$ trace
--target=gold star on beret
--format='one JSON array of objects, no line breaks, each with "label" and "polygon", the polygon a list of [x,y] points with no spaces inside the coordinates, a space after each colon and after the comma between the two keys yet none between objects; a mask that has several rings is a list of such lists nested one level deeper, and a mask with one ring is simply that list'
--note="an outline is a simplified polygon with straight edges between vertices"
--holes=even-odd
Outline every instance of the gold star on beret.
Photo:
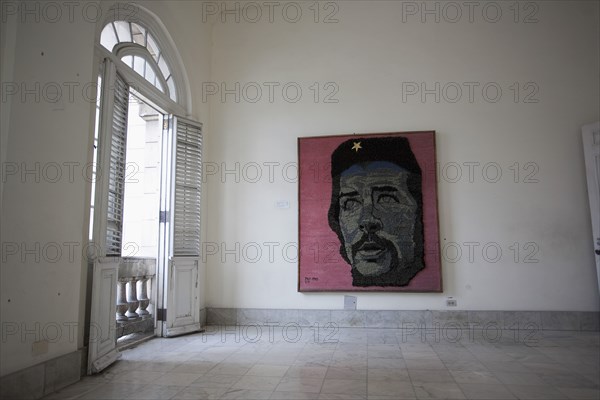
[{"label": "gold star on beret", "polygon": [[354,151],[358,152],[358,150],[362,148],[361,143],[362,142],[353,142],[353,146],[351,150],[356,150]]}]

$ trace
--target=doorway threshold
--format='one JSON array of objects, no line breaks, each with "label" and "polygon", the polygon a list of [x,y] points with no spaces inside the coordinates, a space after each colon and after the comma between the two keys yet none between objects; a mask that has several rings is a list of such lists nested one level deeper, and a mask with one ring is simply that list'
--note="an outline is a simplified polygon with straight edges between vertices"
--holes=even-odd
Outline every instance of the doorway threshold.
[{"label": "doorway threshold", "polygon": [[134,333],[127,335],[123,336],[117,340],[117,350],[121,351],[135,347],[140,344],[150,340],[155,337],[154,332],[149,332],[145,333]]}]

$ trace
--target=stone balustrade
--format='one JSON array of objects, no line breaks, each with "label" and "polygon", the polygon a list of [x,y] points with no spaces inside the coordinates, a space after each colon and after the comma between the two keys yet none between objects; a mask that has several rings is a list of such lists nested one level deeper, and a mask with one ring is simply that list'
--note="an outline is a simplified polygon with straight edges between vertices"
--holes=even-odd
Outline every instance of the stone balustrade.
[{"label": "stone balustrade", "polygon": [[154,330],[154,319],[153,288],[156,272],[156,261],[153,259],[137,258],[123,258],[119,266],[117,288],[116,310],[117,332],[117,338],[133,333],[146,333]]}]

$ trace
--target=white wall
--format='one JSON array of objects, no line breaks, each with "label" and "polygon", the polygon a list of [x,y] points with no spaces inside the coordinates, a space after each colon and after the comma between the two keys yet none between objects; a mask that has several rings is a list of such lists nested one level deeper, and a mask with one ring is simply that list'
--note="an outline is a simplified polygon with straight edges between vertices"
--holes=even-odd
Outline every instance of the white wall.
[{"label": "white wall", "polygon": [[[598,298],[580,134],[580,126],[599,119],[599,49],[598,4],[593,2],[536,2],[537,8],[521,8],[517,23],[508,2],[496,2],[481,15],[486,3],[477,3],[471,24],[467,7],[458,23],[447,22],[455,17],[452,9],[442,9],[439,24],[428,14],[424,23],[406,7],[422,7],[422,2],[337,2],[339,9],[322,10],[317,24],[308,3],[299,3],[304,14],[298,23],[288,23],[282,15],[283,7],[275,8],[271,24],[266,5],[261,19],[255,23],[256,9],[241,8],[239,24],[233,14],[210,16],[214,24],[211,82],[235,90],[235,82],[241,83],[239,103],[233,95],[210,95],[212,129],[206,135],[205,159],[212,164],[205,170],[209,216],[205,247],[208,270],[207,301],[210,307],[342,309],[344,293],[298,293],[295,247],[288,247],[287,261],[282,252],[284,245],[297,242],[297,186],[294,167],[282,176],[283,165],[297,162],[297,137],[318,135],[419,130],[437,130],[437,158],[442,168],[438,190],[441,245],[448,251],[443,267],[444,292],[440,294],[358,294],[359,309],[444,309],[447,295],[458,299],[458,309],[505,310],[598,310]],[[451,91],[437,103],[431,94],[422,102],[419,95],[403,97],[403,82],[425,82],[430,89],[438,82],[477,82],[472,103],[465,86],[462,99],[453,104]],[[303,90],[303,97],[295,104],[284,100],[281,91],[283,84],[295,81]],[[494,162],[501,166],[502,178],[496,183],[488,183],[481,174],[483,165]],[[496,244],[504,251],[497,263],[487,262],[480,251],[486,243]],[[491,82],[500,86],[503,95],[495,104],[482,96],[482,86]],[[338,86],[337,104],[325,104],[323,85],[329,81]],[[447,259],[455,257],[451,242],[461,244],[463,258],[453,263]],[[532,248],[522,248],[532,241],[537,264],[522,262]],[[465,162],[480,162],[471,183]],[[272,104],[265,82],[279,82]],[[462,179],[454,183],[452,163],[462,165]],[[310,86],[317,81],[321,86],[320,98],[315,104]],[[480,242],[471,262],[465,242]],[[536,104],[523,102],[532,88],[538,88]],[[269,182],[268,162],[277,162],[273,182]],[[521,91],[516,103],[510,86],[518,81]],[[495,18],[493,5],[501,7],[502,15],[497,23],[487,22]],[[275,201],[289,200],[290,209],[276,209]],[[521,249],[516,263],[510,246],[516,242]],[[263,89],[262,97],[254,103],[256,83]],[[519,163],[520,175],[514,183],[513,163]],[[523,182],[528,172],[533,172],[537,183]],[[332,11],[338,23],[321,22]],[[257,183],[255,162],[261,165],[262,176]],[[540,170],[524,169],[528,162],[534,163]],[[443,6],[445,2],[429,2],[429,7]],[[287,19],[294,19],[294,9],[288,9]],[[527,16],[538,22],[522,23]],[[268,248],[275,248],[272,260]],[[493,179],[492,168],[486,178]]]},{"label": "white wall", "polygon": [[[18,92],[7,97],[11,104],[10,124],[3,161],[5,169],[2,209],[2,237],[1,294],[0,309],[3,333],[1,375],[41,361],[74,351],[82,344],[78,328],[82,305],[81,297],[82,265],[81,246],[84,237],[86,184],[81,171],[88,159],[90,144],[90,112],[93,105],[84,99],[81,89],[75,89],[71,100],[66,90],[57,102],[53,87],[66,88],[65,83],[73,82],[81,87],[85,82],[93,82],[93,45],[95,26],[79,17],[71,23],[53,23],[41,18],[39,23],[32,18],[18,24],[14,53],[14,76],[3,84],[16,83]],[[39,171],[24,176],[20,174],[26,169]],[[49,341],[38,349],[32,343]],[[22,97],[25,88],[33,92]],[[14,175],[8,172],[13,167],[17,167]],[[68,164],[73,166],[71,177]]]},{"label": "white wall", "polygon": [[[95,2],[51,3],[62,8],[60,16],[44,2],[30,2],[28,6],[32,13],[21,15],[21,9],[3,8],[2,37],[2,94],[8,96],[2,102],[2,199],[1,226],[2,256],[0,272],[0,314],[2,318],[1,376],[76,350],[83,346],[87,272],[82,250],[88,239],[90,182],[84,178],[85,165],[92,162],[94,103],[82,88],[96,81],[97,62],[94,58],[95,35],[102,26],[97,26],[96,21],[102,21],[112,3],[102,1],[99,13]],[[208,119],[208,104],[202,104],[196,88],[209,75],[210,26],[196,23],[201,8],[200,3],[187,1],[163,2],[148,1],[142,4],[159,15],[179,49],[190,80],[192,108],[190,117],[204,121]],[[39,177],[32,173],[21,178],[22,169],[35,170],[38,165]],[[64,90],[58,102],[54,102],[56,85]],[[34,91],[22,98],[22,87]],[[4,92],[13,89],[12,83],[17,85],[17,93]],[[9,1],[11,7],[23,5]]]}]

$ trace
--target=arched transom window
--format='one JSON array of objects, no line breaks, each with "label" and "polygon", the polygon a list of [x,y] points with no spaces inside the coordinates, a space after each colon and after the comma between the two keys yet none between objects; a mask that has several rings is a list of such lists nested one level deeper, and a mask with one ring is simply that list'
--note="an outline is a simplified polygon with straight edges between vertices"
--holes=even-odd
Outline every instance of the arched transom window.
[{"label": "arched transom window", "polygon": [[148,29],[138,23],[120,20],[108,22],[101,32],[100,42],[102,46],[111,52],[161,92],[167,95],[173,102],[178,102],[177,88],[173,74],[165,53],[160,47],[156,39]]}]

